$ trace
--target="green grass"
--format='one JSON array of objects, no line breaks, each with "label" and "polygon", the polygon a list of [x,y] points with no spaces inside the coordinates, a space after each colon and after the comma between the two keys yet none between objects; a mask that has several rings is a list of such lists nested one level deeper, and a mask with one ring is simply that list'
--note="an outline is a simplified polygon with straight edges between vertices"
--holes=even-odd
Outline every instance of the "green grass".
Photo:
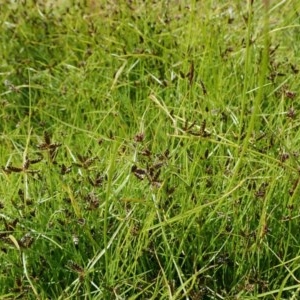
[{"label": "green grass", "polygon": [[83,1],[50,7],[28,1],[24,4],[12,4],[2,0],[0,10],[1,38],[0,45],[1,61],[0,114],[1,118],[0,175],[0,299],[298,299],[300,288],[300,261],[299,144],[299,56],[300,5],[293,1],[261,1],[206,1],[100,1],[92,7]]}]

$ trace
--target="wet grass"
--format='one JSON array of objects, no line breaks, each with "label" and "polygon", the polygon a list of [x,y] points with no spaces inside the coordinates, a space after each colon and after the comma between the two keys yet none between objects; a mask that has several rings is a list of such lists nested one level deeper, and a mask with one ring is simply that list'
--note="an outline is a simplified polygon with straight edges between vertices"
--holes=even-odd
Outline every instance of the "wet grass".
[{"label": "wet grass", "polygon": [[173,1],[101,1],[89,4],[82,2],[56,7],[39,5],[28,1],[24,5],[1,1],[1,87],[0,206],[0,289],[1,299],[298,299],[300,289],[299,202],[299,74],[299,51],[300,5],[293,1],[250,1],[247,5],[238,1]]}]

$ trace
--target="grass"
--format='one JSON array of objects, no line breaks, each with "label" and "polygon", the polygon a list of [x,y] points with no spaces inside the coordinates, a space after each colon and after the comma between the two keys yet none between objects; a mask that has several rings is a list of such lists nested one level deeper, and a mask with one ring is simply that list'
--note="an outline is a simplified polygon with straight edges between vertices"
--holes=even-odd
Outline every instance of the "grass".
[{"label": "grass", "polygon": [[0,196],[1,200],[0,221],[0,299],[297,299],[300,291],[299,199],[299,85],[299,5],[294,1],[224,1],[175,1],[103,1],[87,3],[82,1],[56,6],[37,4],[32,1],[17,4],[10,1],[1,1],[1,97]]}]

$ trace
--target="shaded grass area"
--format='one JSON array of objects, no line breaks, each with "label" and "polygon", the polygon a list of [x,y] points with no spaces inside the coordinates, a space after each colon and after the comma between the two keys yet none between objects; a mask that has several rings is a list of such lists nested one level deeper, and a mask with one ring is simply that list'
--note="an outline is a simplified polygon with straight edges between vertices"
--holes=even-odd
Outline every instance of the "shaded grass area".
[{"label": "shaded grass area", "polygon": [[28,1],[24,4],[12,4],[8,1],[1,1],[1,54],[1,145],[0,149],[1,171],[0,291],[2,298],[113,299],[297,299],[299,288],[299,153],[298,106],[299,54],[298,39],[300,6],[293,1],[250,3],[246,6],[238,1],[163,1],[102,1],[88,4],[80,0],[64,6],[45,6]]}]

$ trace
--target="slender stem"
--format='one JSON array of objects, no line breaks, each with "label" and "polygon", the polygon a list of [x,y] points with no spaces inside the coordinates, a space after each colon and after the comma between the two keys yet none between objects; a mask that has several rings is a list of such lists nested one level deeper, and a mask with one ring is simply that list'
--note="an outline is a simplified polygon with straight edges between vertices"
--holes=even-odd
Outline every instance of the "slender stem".
[{"label": "slender stem", "polygon": [[[242,166],[243,159],[248,148],[251,135],[253,131],[259,110],[263,97],[264,87],[266,76],[268,70],[269,54],[269,22],[268,7],[266,4],[265,9],[266,7],[264,18],[263,35],[264,33],[264,47],[262,53],[262,58],[260,68],[260,74],[258,84],[258,91],[256,96],[254,100],[252,113],[250,119],[247,129],[246,135],[243,141],[242,147],[238,155],[238,159],[234,169],[234,174],[230,183],[234,183],[236,178],[237,177]],[[242,111],[241,118],[245,117],[244,116]],[[246,59],[246,61],[246,67],[248,64]],[[240,136],[242,133],[240,131]],[[238,138],[241,139],[241,137]],[[242,123],[242,118],[241,121]]]},{"label": "slender stem", "polygon": [[103,234],[104,238],[104,246],[106,250],[105,253],[105,263],[106,268],[107,272],[109,269],[109,265],[108,244],[108,224],[109,210],[110,202],[112,191],[112,184],[115,167],[115,162],[116,156],[118,149],[118,143],[117,145],[116,141],[112,147],[112,150],[109,168],[108,169],[108,175],[106,193],[105,203],[104,222],[104,230]]}]

